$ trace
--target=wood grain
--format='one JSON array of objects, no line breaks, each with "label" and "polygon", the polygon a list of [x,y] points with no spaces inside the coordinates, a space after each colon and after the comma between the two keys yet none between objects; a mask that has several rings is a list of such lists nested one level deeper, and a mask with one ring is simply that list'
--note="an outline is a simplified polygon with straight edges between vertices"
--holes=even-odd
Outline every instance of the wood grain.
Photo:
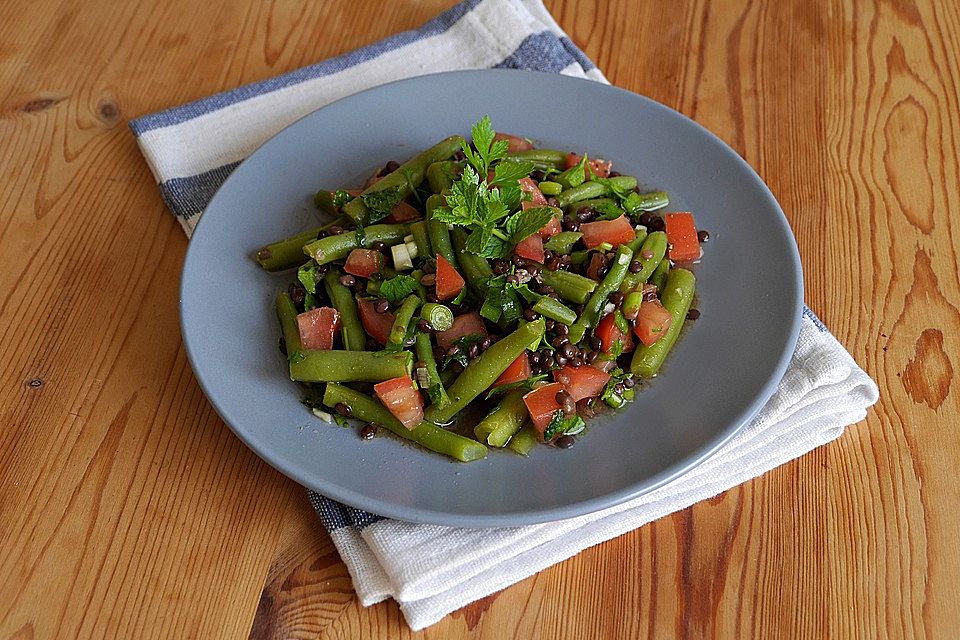
[{"label": "wood grain", "polygon": [[0,638],[155,637],[347,638],[372,637],[488,638],[621,637],[953,637],[960,626],[959,488],[955,471],[960,445],[957,371],[960,348],[960,4],[899,0],[613,2],[547,1],[560,24],[615,83],[679,109],[719,134],[753,165],[776,193],[796,234],[805,268],[806,300],[881,386],[881,401],[865,420],[836,442],[743,486],[595,548],[465,608],[418,635],[410,632],[392,601],[366,609],[358,604],[345,569],[296,486],[261,462],[230,434],[203,397],[184,357],[177,321],[177,286],[186,240],[168,213],[126,127],[128,118],[308,64],[424,22],[453,2],[168,2],[0,2],[0,398]]}]

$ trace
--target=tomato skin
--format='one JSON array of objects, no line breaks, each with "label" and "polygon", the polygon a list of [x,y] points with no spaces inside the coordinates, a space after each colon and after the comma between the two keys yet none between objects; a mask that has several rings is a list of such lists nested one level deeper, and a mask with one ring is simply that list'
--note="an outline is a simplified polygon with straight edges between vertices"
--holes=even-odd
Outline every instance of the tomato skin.
[{"label": "tomato skin", "polygon": [[591,279],[597,281],[601,280],[599,273],[600,268],[603,266],[604,258],[600,252],[594,252],[591,256],[586,272],[586,276]]},{"label": "tomato skin", "polygon": [[366,333],[381,345],[385,345],[395,319],[394,313],[390,311],[379,313],[375,310],[375,302],[367,299],[359,298],[357,302],[360,319]]},{"label": "tomato skin", "polygon": [[634,348],[633,340],[629,331],[625,332],[621,331],[616,325],[615,316],[614,312],[602,317],[593,334],[601,340],[601,351],[610,355],[618,339],[621,343],[621,353],[630,353]]},{"label": "tomato skin", "polygon": [[668,244],[669,258],[674,261],[683,262],[698,260],[701,256],[701,250],[693,216],[690,212],[679,212],[675,213],[668,213],[664,216]]},{"label": "tomato skin", "polygon": [[514,249],[514,254],[520,257],[534,261],[541,264],[545,263],[545,256],[543,244],[543,238],[538,234],[534,233],[517,244]]},{"label": "tomato skin", "polygon": [[649,346],[655,343],[666,334],[672,322],[672,315],[662,305],[658,299],[650,301],[644,301],[641,305],[634,331],[639,339],[644,345]]},{"label": "tomato skin", "polygon": [[297,321],[301,344],[304,349],[327,350],[333,349],[335,337],[340,328],[341,320],[339,312],[335,308],[325,307],[320,307],[297,315]]},{"label": "tomato skin", "polygon": [[534,206],[542,206],[547,204],[547,199],[540,190],[536,182],[535,182],[529,177],[525,177],[518,180],[521,190],[522,191],[531,195],[530,202],[532,202]]},{"label": "tomato skin", "polygon": [[[603,178],[608,178],[612,168],[612,162],[599,159],[588,158],[586,166],[586,177],[588,181],[592,176]],[[569,169],[574,167],[581,162],[581,156],[574,153],[568,153],[566,160],[566,168]]]},{"label": "tomato skin", "polygon": [[544,239],[548,239],[562,231],[562,228],[560,220],[558,216],[554,216],[544,227],[539,230],[538,234]]},{"label": "tomato skin", "polygon": [[531,378],[531,368],[527,352],[525,350],[499,377],[492,386],[495,387],[501,385],[514,383]]},{"label": "tomato skin", "polygon": [[610,378],[610,374],[590,365],[575,367],[566,364],[563,368],[553,370],[554,381],[561,383],[574,401],[577,402],[583,399],[596,397],[601,394]]},{"label": "tomato skin", "polygon": [[449,330],[435,333],[437,344],[445,349],[449,349],[456,340],[469,335],[481,335],[486,336],[488,333],[482,317],[475,311],[455,317],[453,325]]},{"label": "tomato skin", "polygon": [[382,253],[369,249],[358,248],[352,250],[345,261],[344,267],[344,271],[352,275],[365,278],[369,278],[382,269],[384,261],[384,257]]},{"label": "tomato skin", "polygon": [[407,375],[388,380],[374,385],[374,392],[381,402],[406,428],[411,430],[415,428],[422,422],[424,417],[423,400],[419,392],[414,388],[412,379]]},{"label": "tomato skin", "polygon": [[605,242],[609,243],[614,247],[632,241],[637,235],[629,220],[624,214],[612,220],[604,220],[580,224],[580,230],[583,235],[582,240],[589,250]]},{"label": "tomato skin", "polygon": [[538,388],[524,395],[523,399],[535,428],[541,441],[544,439],[544,433],[558,410],[562,410],[562,406],[556,399],[557,392],[564,389],[562,384],[555,382]]},{"label": "tomato skin", "polygon": [[443,256],[438,254],[436,258],[437,265],[436,272],[436,292],[437,298],[441,301],[450,300],[457,297],[463,289],[465,285],[465,280],[447,260]]},{"label": "tomato skin", "polygon": [[397,224],[414,221],[421,219],[420,212],[414,207],[408,203],[401,201],[392,208],[390,214],[384,219],[384,223]]},{"label": "tomato skin", "polygon": [[533,144],[527,139],[507,133],[496,133],[494,137],[494,141],[505,140],[508,142],[508,152],[513,153],[530,150],[534,148]]}]

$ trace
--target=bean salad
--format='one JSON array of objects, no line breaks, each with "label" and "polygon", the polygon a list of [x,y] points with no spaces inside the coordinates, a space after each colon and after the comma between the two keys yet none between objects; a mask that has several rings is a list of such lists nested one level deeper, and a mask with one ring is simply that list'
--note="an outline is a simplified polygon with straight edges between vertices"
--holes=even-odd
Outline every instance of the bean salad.
[{"label": "bean salad", "polygon": [[[690,267],[711,235],[696,228],[691,212],[659,213],[670,206],[666,192],[640,190],[637,178],[617,173],[609,161],[566,151],[536,148],[528,138],[495,132],[486,116],[472,127],[472,142],[455,134],[401,164],[391,159],[358,190],[319,191],[313,200],[330,219],[325,225],[264,246],[255,257],[268,272],[296,269],[296,279],[277,296],[275,305],[281,328],[280,348],[288,360],[290,378],[304,387],[305,402],[319,417],[344,423],[346,418],[360,420],[360,438],[371,439],[382,429],[464,463],[486,457],[489,446],[527,455],[538,442],[569,449],[597,412],[620,409],[634,400],[637,382],[656,376],[685,323],[700,316],[694,308],[695,278]],[[480,416],[471,432],[453,426],[470,415]]]}]

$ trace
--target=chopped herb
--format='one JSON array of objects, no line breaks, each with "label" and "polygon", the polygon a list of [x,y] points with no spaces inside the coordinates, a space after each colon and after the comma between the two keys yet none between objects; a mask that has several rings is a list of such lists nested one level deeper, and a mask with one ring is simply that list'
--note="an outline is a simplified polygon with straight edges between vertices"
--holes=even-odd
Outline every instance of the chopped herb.
[{"label": "chopped herb", "polygon": [[614,322],[616,326],[621,332],[625,334],[629,332],[629,326],[624,316],[621,311],[617,310],[614,313]]},{"label": "chopped herb", "polygon": [[396,186],[372,191],[361,196],[364,203],[370,211],[369,219],[370,223],[376,222],[386,217],[390,214],[392,208],[404,199],[404,193],[401,185]]},{"label": "chopped herb", "polygon": [[308,293],[312,293],[316,291],[317,284],[321,281],[321,277],[318,272],[318,266],[316,262],[312,260],[298,268],[297,275],[298,279]]},{"label": "chopped herb", "polygon": [[542,229],[557,213],[557,209],[545,206],[526,209],[512,215],[505,221],[505,228],[511,242],[516,244]]},{"label": "chopped herb", "polygon": [[561,435],[576,435],[585,429],[585,423],[579,415],[574,415],[567,418],[562,410],[557,410],[544,433],[544,441],[548,442]]},{"label": "chopped herb", "polygon": [[355,198],[345,190],[341,189],[337,189],[332,196],[332,202],[333,206],[339,209],[345,204]]},{"label": "chopped herb", "polygon": [[417,289],[417,280],[411,276],[404,274],[403,273],[384,281],[380,285],[379,294],[391,303],[395,305],[400,303]]},{"label": "chopped herb", "polygon": [[489,399],[498,395],[504,394],[515,390],[522,389],[526,391],[532,390],[537,383],[546,380],[549,376],[546,374],[539,374],[527,379],[500,385],[489,390],[484,399]]}]

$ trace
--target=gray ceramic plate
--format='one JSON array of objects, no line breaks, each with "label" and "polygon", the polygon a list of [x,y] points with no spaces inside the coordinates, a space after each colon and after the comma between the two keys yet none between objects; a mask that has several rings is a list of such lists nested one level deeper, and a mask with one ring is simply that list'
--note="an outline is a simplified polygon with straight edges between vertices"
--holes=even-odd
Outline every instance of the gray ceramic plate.
[{"label": "gray ceramic plate", "polygon": [[[206,394],[222,418],[246,444],[277,469],[306,486],[349,505],[403,520],[462,526],[514,526],[586,514],[648,492],[707,458],[758,411],[783,375],[798,334],[802,300],[802,276],[795,241],[780,207],[759,177],[733,150],[693,121],[647,98],[599,83],[542,73],[493,70],[438,74],[396,82],[343,99],[302,118],[266,143],[234,171],[209,205],[191,240],[182,278],[181,301],[182,330],[190,361]],[[363,442],[354,430],[320,422],[300,403],[300,391],[287,377],[285,361],[276,348],[279,332],[271,301],[291,278],[263,273],[251,257],[257,247],[315,224],[311,195],[316,189],[355,185],[388,160],[403,160],[451,133],[465,133],[482,114],[489,114],[496,129],[531,137],[544,147],[585,151],[614,161],[616,169],[672,194],[671,210],[693,210],[699,226],[713,234],[697,272],[701,318],[688,328],[658,379],[628,409],[596,422],[571,450],[540,446],[527,459],[506,451],[494,451],[484,460],[463,465],[384,436]]]}]

